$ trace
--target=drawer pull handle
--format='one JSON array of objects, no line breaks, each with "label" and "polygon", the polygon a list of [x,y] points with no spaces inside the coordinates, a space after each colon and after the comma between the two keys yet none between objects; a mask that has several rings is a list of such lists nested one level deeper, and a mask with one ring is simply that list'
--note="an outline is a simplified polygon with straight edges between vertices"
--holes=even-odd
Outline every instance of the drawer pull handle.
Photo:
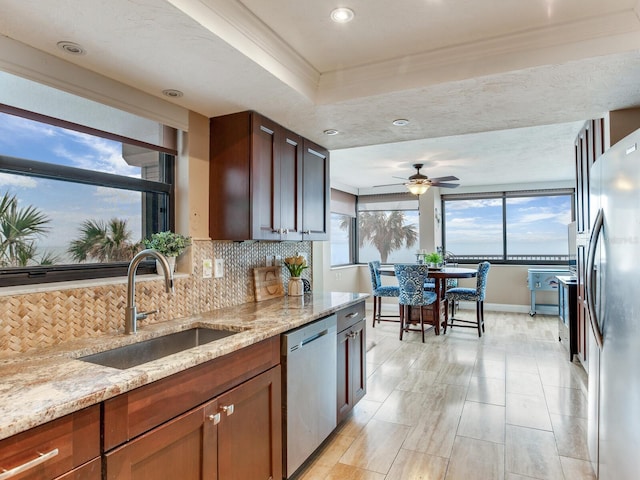
[{"label": "drawer pull handle", "polygon": [[216,413],[215,415],[213,414],[209,415],[208,418],[209,420],[213,422],[214,425],[216,425],[221,422],[220,421],[221,417],[220,418],[220,413]]},{"label": "drawer pull handle", "polygon": [[357,317],[359,314],[359,312],[353,312],[348,314],[347,313],[346,318],[352,319],[351,318]]},{"label": "drawer pull handle", "polygon": [[57,448],[45,453],[38,453],[39,456],[27,462],[12,469],[8,470],[3,469],[2,473],[0,473],[0,480],[4,480],[9,479],[19,474],[37,466],[58,455],[59,451]]},{"label": "drawer pull handle", "polygon": [[232,403],[231,405],[225,406],[222,407],[223,412],[225,412],[228,417],[234,413],[234,406]]}]

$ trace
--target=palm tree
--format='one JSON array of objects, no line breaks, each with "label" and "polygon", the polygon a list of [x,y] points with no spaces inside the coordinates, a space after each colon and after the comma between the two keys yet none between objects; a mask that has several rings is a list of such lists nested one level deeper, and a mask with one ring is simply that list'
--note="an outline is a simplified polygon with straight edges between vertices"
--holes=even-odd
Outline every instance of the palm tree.
[{"label": "palm tree", "polygon": [[7,191],[0,200],[0,265],[7,267],[16,267],[25,266],[35,259],[37,252],[35,241],[36,237],[45,234],[49,229],[45,225],[50,222],[49,218],[32,206],[18,208],[18,201],[15,195],[10,195]]},{"label": "palm tree", "polygon": [[402,211],[378,212],[360,212],[358,230],[360,247],[363,247],[366,243],[370,243],[380,252],[381,263],[386,263],[389,255],[393,251],[401,249],[405,244],[408,249],[417,243],[418,236],[414,226],[410,224],[405,224],[405,216]]},{"label": "palm tree", "polygon": [[68,250],[75,261],[82,262],[89,260],[94,260],[101,262],[128,261],[136,254],[140,247],[140,243],[131,241],[132,232],[127,228],[127,220],[113,218],[108,223],[98,220],[85,220],[80,227],[80,238],[72,241]]}]

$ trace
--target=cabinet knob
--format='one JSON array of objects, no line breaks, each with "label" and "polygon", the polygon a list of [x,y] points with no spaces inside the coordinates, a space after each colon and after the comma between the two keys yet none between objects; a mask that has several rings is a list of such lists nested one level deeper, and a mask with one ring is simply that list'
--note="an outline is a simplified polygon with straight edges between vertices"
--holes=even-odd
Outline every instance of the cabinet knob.
[{"label": "cabinet knob", "polygon": [[234,412],[234,406],[232,403],[231,405],[223,406],[221,408],[224,413],[228,416],[232,415]]},{"label": "cabinet knob", "polygon": [[219,423],[221,418],[220,413],[215,413],[217,414],[211,414],[208,416],[208,420],[213,422],[214,426],[215,425]]},{"label": "cabinet knob", "polygon": [[310,230],[307,230],[303,231],[303,234],[308,235],[312,234],[311,233],[311,231]]}]

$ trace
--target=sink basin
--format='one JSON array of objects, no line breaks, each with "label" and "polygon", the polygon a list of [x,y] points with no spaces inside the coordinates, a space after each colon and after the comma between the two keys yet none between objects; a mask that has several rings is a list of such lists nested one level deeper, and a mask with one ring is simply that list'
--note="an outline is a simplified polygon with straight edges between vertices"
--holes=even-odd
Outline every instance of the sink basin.
[{"label": "sink basin", "polygon": [[152,361],[205,344],[233,335],[240,332],[202,328],[193,328],[188,330],[181,331],[133,344],[78,358],[80,360],[104,366],[120,369],[126,369]]}]

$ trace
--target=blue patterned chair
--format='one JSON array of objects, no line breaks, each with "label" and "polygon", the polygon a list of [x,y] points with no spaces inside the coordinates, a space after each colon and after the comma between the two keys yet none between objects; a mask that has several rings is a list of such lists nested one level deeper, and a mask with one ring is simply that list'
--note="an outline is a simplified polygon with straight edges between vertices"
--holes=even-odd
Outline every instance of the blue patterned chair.
[{"label": "blue patterned chair", "polygon": [[[446,291],[447,302],[451,304],[452,312],[449,327],[458,326],[468,328],[477,328],[479,338],[485,330],[484,321],[484,301],[486,293],[487,278],[490,267],[490,263],[485,261],[478,265],[477,283],[476,288],[465,288],[461,287],[451,288]],[[455,319],[453,313],[455,304],[460,301],[472,301],[476,302],[476,321]],[[454,322],[460,322],[455,325]]]},{"label": "blue patterned chair", "polygon": [[382,297],[399,297],[399,288],[396,286],[383,286],[381,282],[380,271],[380,261],[372,261],[368,263],[371,277],[373,301],[373,321],[372,326],[375,327],[376,319],[380,324],[380,321],[398,321],[399,316],[393,316],[385,315],[384,318],[381,314],[381,301]]},{"label": "blue patterned chair", "polygon": [[424,323],[429,323],[434,326],[436,334],[439,334],[439,327],[434,309],[436,301],[436,296],[435,292],[427,291],[424,287],[427,282],[428,272],[428,265],[414,264],[395,264],[394,268],[399,287],[400,320],[401,325],[400,332],[400,340],[402,340],[404,332],[412,330],[409,327],[412,321],[411,307],[418,307],[419,314],[420,330],[422,334],[422,343],[425,339]]}]

